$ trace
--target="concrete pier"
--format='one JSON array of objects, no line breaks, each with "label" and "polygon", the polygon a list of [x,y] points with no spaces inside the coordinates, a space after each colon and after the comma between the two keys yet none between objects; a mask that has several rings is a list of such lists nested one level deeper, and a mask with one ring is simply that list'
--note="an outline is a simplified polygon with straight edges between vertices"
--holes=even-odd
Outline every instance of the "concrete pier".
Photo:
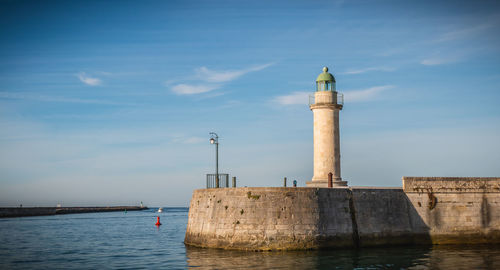
[{"label": "concrete pier", "polygon": [[185,243],[192,246],[232,249],[255,250],[272,250],[315,249],[337,247],[422,244],[461,244],[500,243],[500,178],[455,178],[403,177],[403,188],[352,187],[338,188],[294,188],[290,187],[205,189],[195,190],[191,201]]}]

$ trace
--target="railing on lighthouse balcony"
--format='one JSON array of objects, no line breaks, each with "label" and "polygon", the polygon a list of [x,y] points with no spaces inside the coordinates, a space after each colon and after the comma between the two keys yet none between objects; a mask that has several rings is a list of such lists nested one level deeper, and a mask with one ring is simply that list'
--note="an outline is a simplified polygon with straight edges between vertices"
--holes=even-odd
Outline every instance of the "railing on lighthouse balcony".
[{"label": "railing on lighthouse balcony", "polygon": [[[336,104],[339,105],[343,106],[344,102],[344,95],[341,93],[335,92],[336,94]],[[309,106],[317,104],[315,98],[315,94],[311,94],[310,96],[309,94]]]}]

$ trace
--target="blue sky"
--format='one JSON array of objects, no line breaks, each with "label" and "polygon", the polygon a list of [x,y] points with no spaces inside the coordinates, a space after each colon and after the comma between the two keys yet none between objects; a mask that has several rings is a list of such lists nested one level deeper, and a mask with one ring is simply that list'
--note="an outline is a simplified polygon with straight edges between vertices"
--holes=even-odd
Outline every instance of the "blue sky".
[{"label": "blue sky", "polygon": [[280,186],[284,176],[298,180],[301,187],[312,178],[312,113],[307,106],[308,95],[313,93],[315,80],[323,66],[328,66],[337,79],[337,89],[346,95],[341,117],[342,177],[354,186],[401,186],[401,176],[500,176],[500,5],[494,1],[137,1],[0,1],[0,205],[98,205],[137,204],[141,201],[154,206],[187,206],[193,189],[204,187],[205,174],[214,172],[214,148],[208,141],[210,131],[220,135],[220,170],[238,178],[240,186]]}]

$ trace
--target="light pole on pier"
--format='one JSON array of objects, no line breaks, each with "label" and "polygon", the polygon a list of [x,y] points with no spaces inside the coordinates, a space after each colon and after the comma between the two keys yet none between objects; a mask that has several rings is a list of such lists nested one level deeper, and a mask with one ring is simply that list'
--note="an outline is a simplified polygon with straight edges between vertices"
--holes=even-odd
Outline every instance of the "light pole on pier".
[{"label": "light pole on pier", "polygon": [[218,140],[218,136],[216,133],[212,132],[210,132],[209,135],[211,136],[210,141],[211,144],[215,144],[216,148],[216,165],[215,169],[216,169],[215,173],[216,179],[216,188],[219,188],[219,182],[218,165],[218,147],[219,143]]}]

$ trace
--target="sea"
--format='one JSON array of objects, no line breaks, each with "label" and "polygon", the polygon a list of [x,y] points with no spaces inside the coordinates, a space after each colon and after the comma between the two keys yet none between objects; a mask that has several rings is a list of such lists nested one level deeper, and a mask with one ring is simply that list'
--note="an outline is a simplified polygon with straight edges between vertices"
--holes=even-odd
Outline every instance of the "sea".
[{"label": "sea", "polygon": [[[140,211],[95,213],[13,218],[0,218],[0,269],[482,269],[500,269],[500,246],[395,246],[354,249],[338,249],[315,251],[277,251],[268,252],[234,251],[188,247],[183,244],[188,215],[188,208],[172,208],[164,207],[162,213],[158,213],[156,208]],[[159,215],[162,226],[154,226]]]}]

